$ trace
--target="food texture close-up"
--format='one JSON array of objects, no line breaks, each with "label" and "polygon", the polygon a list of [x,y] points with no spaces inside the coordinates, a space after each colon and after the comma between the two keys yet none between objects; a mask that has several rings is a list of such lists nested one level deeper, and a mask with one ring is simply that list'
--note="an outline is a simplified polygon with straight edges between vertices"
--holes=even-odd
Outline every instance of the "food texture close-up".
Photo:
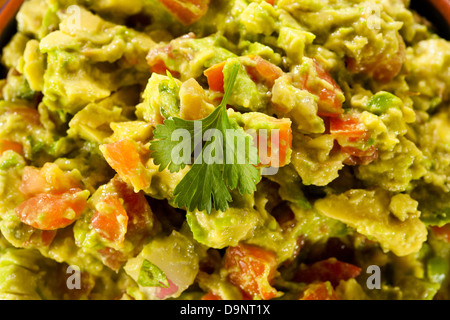
[{"label": "food texture close-up", "polygon": [[0,300],[450,300],[450,42],[449,38],[450,0],[424,1],[442,15],[427,14],[408,0],[0,0]]}]

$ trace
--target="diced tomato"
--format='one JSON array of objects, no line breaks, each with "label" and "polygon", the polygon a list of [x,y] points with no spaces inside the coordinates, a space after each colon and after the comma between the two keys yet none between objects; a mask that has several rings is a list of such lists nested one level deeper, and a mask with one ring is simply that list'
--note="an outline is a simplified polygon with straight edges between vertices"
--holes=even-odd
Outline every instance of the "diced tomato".
[{"label": "diced tomato", "polygon": [[44,247],[48,247],[52,242],[56,235],[57,231],[55,230],[38,230],[30,226],[27,226],[31,229],[32,228],[34,229],[30,230],[31,234],[30,238],[26,241],[25,241],[23,245],[25,248],[30,247],[28,248],[33,248],[37,247],[39,248]]},{"label": "diced tomato", "polygon": [[168,70],[174,77],[178,77],[181,75],[176,71],[172,70],[167,67],[163,59],[174,59],[176,58],[173,52],[173,48],[171,44],[169,45],[152,49],[147,56],[147,62],[150,67],[151,72],[159,74],[166,75]]},{"label": "diced tomato", "polygon": [[283,75],[282,69],[259,56],[255,55],[249,55],[250,58],[256,62],[256,65],[251,67],[247,67],[247,71],[257,83],[264,83],[268,88],[272,88],[276,80]]},{"label": "diced tomato", "polygon": [[341,280],[347,280],[359,276],[361,269],[360,267],[347,263],[339,261],[335,258],[329,258],[329,259],[320,261],[308,266],[304,266],[300,268],[294,276],[293,280],[297,282],[312,283],[317,281],[322,282],[329,281],[333,286],[337,286]]},{"label": "diced tomato", "polygon": [[119,271],[119,270],[123,264],[127,261],[128,257],[124,255],[121,251],[108,247],[106,247],[99,250],[98,251],[104,264],[112,269],[112,270]]},{"label": "diced tomato", "polygon": [[335,291],[329,282],[319,282],[321,283],[316,283],[308,285],[308,286],[304,291],[301,298],[298,300],[339,300],[339,298]]},{"label": "diced tomato", "polygon": [[360,120],[358,116],[349,115],[330,119],[330,132],[334,137],[339,138],[343,137],[351,141],[365,140],[368,136],[368,132],[364,124]]},{"label": "diced tomato", "polygon": [[[278,130],[278,139],[272,139],[272,135],[268,135],[267,139],[259,134],[257,132],[260,162],[263,166],[267,166],[282,167],[288,164],[290,160],[290,155],[292,147],[292,140],[293,138],[291,126],[291,121],[286,119],[281,119],[271,118],[269,123],[274,124],[275,129]],[[266,150],[268,152],[262,152],[262,150]]]},{"label": "diced tomato", "polygon": [[267,2],[272,5],[274,5],[275,1],[276,0],[264,0]]},{"label": "diced tomato", "polygon": [[66,227],[74,222],[81,214],[86,207],[87,195],[80,189],[74,188],[62,193],[51,193],[39,194],[25,201],[16,208],[16,212],[22,222],[37,229],[44,230],[54,230]]},{"label": "diced tomato", "polygon": [[22,155],[23,153],[23,148],[21,144],[10,140],[4,139],[0,139],[0,155],[4,153],[5,151],[10,150]]},{"label": "diced tomato", "polygon": [[201,300],[222,300],[222,298],[218,295],[215,294],[211,291],[209,292],[202,297]]},{"label": "diced tomato", "polygon": [[431,229],[434,235],[438,238],[450,243],[450,224],[445,224],[444,226],[440,227],[436,226],[432,226]]},{"label": "diced tomato", "polygon": [[225,61],[223,62],[215,65],[204,71],[204,74],[207,78],[208,83],[210,90],[216,91],[224,93],[224,79],[223,70],[226,63]]},{"label": "diced tomato", "polygon": [[123,244],[127,230],[128,216],[119,198],[116,194],[110,194],[103,197],[96,205],[96,211],[91,221],[92,228],[104,238],[109,241],[119,246]]},{"label": "diced tomato", "polygon": [[167,70],[168,72],[169,70],[166,66],[164,62],[165,61],[159,60],[157,61],[156,61],[154,65],[151,66],[151,72],[153,73],[164,74],[162,75],[166,74]]},{"label": "diced tomato", "polygon": [[68,173],[62,171],[55,163],[47,163],[41,168],[39,168],[28,166],[23,169],[22,180],[21,186],[18,188],[25,196],[32,196],[43,193],[59,192],[63,192],[73,188],[81,188],[82,187],[80,182]]},{"label": "diced tomato", "polygon": [[372,162],[377,159],[378,159],[379,155],[378,148],[375,146],[370,146],[369,148],[365,150],[361,150],[357,148],[353,147],[340,147],[341,151],[349,155],[349,157],[345,162],[346,164],[354,166],[355,165],[366,165]]},{"label": "diced tomato", "polygon": [[319,97],[318,106],[318,115],[325,117],[336,117],[344,112],[342,105],[345,98],[342,91],[337,83],[333,79],[328,71],[314,59],[312,59],[312,68],[310,67],[309,71],[301,75],[300,84],[300,89],[304,89]]},{"label": "diced tomato", "polygon": [[24,107],[20,106],[16,107],[13,107],[6,112],[20,116],[24,121],[25,123],[37,126],[41,125],[40,119],[40,115],[38,111],[38,110],[29,107]]},{"label": "diced tomato", "polygon": [[277,259],[275,253],[253,245],[242,244],[234,247],[228,247],[225,254],[225,267],[228,272],[228,280],[234,285],[240,288],[244,294],[254,298],[260,298],[267,300],[280,296],[280,293],[270,285],[276,275],[277,263]]},{"label": "diced tomato", "polygon": [[113,143],[100,146],[100,149],[109,165],[116,171],[123,180],[130,183],[137,190],[144,190],[150,185],[150,181],[145,174],[146,169],[144,165],[143,158],[148,155],[147,151],[136,142],[129,139],[124,139]]},{"label": "diced tomato", "polygon": [[200,19],[205,15],[208,10],[209,6],[209,0],[159,0],[169,11],[177,17],[179,21],[186,25],[192,24]]},{"label": "diced tomato", "polygon": [[350,165],[365,165],[377,159],[378,157],[378,149],[375,145],[370,146],[366,146],[370,136],[369,132],[361,121],[359,117],[355,115],[342,115],[339,117],[330,118],[329,122],[330,124],[330,132],[336,139],[340,146],[341,151],[349,155],[347,162]]},{"label": "diced tomato", "polygon": [[354,73],[363,73],[367,74],[380,82],[389,82],[399,74],[406,58],[406,47],[403,38],[398,34],[399,47],[396,54],[387,54],[383,52],[379,53],[374,57],[369,57],[371,60],[362,58],[362,61],[358,63],[354,58],[347,58],[346,60],[347,68]]},{"label": "diced tomato", "polygon": [[118,195],[123,201],[123,207],[127,213],[128,219],[127,234],[147,233],[145,232],[153,226],[153,213],[143,191],[137,192],[139,193],[134,192],[133,188],[126,183],[117,177],[113,179],[113,185],[117,191]]},{"label": "diced tomato", "polygon": [[196,37],[194,33],[191,32],[171,41],[168,45],[158,46],[150,50],[146,58],[151,71],[155,73],[166,75],[168,70],[174,78],[180,78],[180,72],[176,69],[182,61],[186,62],[190,61],[195,53],[190,45],[190,40]]},{"label": "diced tomato", "polygon": [[[259,56],[255,55],[249,55],[248,57],[256,63],[253,65],[246,66],[246,71],[255,82],[265,84],[268,88],[272,88],[276,79],[277,79],[283,75],[283,71],[275,65]],[[224,93],[224,79],[223,70],[227,61],[225,61],[211,67],[207,69],[204,73],[207,78],[210,90],[221,92]]]},{"label": "diced tomato", "polygon": [[56,234],[56,230],[43,230],[41,234],[42,245],[46,246],[50,245],[54,238],[55,238]]}]

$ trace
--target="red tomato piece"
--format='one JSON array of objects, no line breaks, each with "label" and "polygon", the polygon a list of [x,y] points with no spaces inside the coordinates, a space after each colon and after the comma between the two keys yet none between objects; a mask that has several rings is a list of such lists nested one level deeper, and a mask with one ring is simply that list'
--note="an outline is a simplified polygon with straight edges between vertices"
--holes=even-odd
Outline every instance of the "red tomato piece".
[{"label": "red tomato piece", "polygon": [[329,281],[333,286],[337,286],[341,280],[347,280],[359,276],[361,269],[360,267],[347,263],[339,261],[335,258],[329,258],[329,259],[317,262],[309,266],[305,266],[301,267],[295,275],[293,280],[297,282],[311,283],[316,282],[324,282]]},{"label": "red tomato piece", "polygon": [[113,193],[102,198],[96,206],[97,211],[95,212],[91,221],[91,225],[95,231],[107,240],[114,243],[119,246],[124,242],[126,231],[127,233],[128,216],[118,196]]},{"label": "red tomato piece", "polygon": [[66,192],[53,194],[49,193],[43,194],[39,194],[25,201],[16,208],[16,212],[22,222],[37,229],[44,230],[54,230],[66,227],[74,222],[81,214],[86,207],[87,197],[82,191],[81,189],[73,188]]},{"label": "red tomato piece", "polygon": [[10,150],[22,155],[23,153],[23,148],[21,144],[10,140],[4,139],[0,139],[0,155],[4,153],[5,151]]},{"label": "red tomato piece", "polygon": [[179,21],[186,25],[192,24],[200,19],[205,15],[208,10],[209,6],[209,0],[159,0],[171,13],[177,17]]},{"label": "red tomato piece", "polygon": [[41,125],[40,119],[40,115],[38,111],[38,110],[29,107],[25,107],[20,106],[16,107],[13,107],[6,112],[20,116],[24,121],[25,122],[32,125],[39,126]]},{"label": "red tomato piece", "polygon": [[364,59],[358,63],[354,58],[346,58],[347,69],[354,73],[365,73],[372,77],[377,81],[386,83],[391,81],[399,74],[406,59],[406,47],[403,38],[398,34],[398,43],[399,47],[396,54],[387,54],[384,52],[379,53],[375,56],[370,58],[370,60]]},{"label": "red tomato piece", "polygon": [[48,247],[52,242],[56,235],[57,231],[58,230],[38,230],[30,226],[29,226],[31,235],[29,239],[22,244],[26,248],[36,248]]},{"label": "red tomato piece", "polygon": [[215,294],[211,291],[209,292],[202,297],[201,300],[222,300],[222,298],[218,295]]},{"label": "red tomato piece", "polygon": [[172,70],[167,67],[164,59],[174,59],[176,58],[173,52],[173,48],[171,44],[163,47],[158,47],[151,50],[147,56],[147,62],[150,67],[151,72],[159,74],[166,75],[168,70],[175,78],[180,76],[179,72]]},{"label": "red tomato piece", "polygon": [[319,282],[321,283],[316,283],[308,285],[308,286],[304,291],[302,297],[298,300],[339,300],[338,296],[329,282]]},{"label": "red tomato piece", "polygon": [[[283,71],[275,65],[259,56],[255,55],[249,55],[248,57],[256,63],[253,65],[246,66],[246,70],[247,72],[254,82],[261,83],[265,84],[268,88],[272,88],[276,79],[277,79],[283,75]],[[223,70],[227,61],[225,61],[211,67],[207,69],[204,73],[207,78],[210,90],[221,92],[224,93],[224,79]]]},{"label": "red tomato piece", "polygon": [[[278,139],[272,139],[272,136],[269,134],[267,138],[257,134],[259,153],[260,160],[260,164],[267,166],[284,167],[290,160],[289,156],[292,148],[292,140],[293,138],[291,126],[291,121],[286,121],[286,119],[279,119],[273,118],[269,120],[271,124],[275,124],[275,129],[279,130],[278,133]],[[278,163],[274,163],[273,159],[277,159],[276,162]],[[262,152],[263,149],[267,150],[267,152]]]},{"label": "red tomato piece", "polygon": [[268,88],[272,88],[276,80],[283,75],[282,69],[268,61],[259,56],[255,55],[250,55],[249,57],[256,62],[256,65],[251,67],[247,67],[247,71],[254,80],[259,83],[264,83]]},{"label": "red tomato piece", "polygon": [[357,148],[351,147],[341,147],[341,151],[349,155],[349,157],[346,161],[345,163],[349,165],[366,165],[378,159],[379,155],[378,148],[374,146],[370,146],[367,150],[361,150]]},{"label": "red tomato piece", "polygon": [[276,289],[270,285],[276,274],[277,264],[277,259],[275,253],[253,245],[239,244],[238,246],[232,247],[228,247],[225,254],[225,267],[228,271],[228,278],[231,283],[241,289],[245,295],[254,298],[259,297],[266,300],[281,296]]},{"label": "red tomato piece", "polygon": [[368,147],[366,145],[371,135],[357,115],[347,115],[329,119],[330,132],[336,139],[340,147],[341,151],[349,155],[346,163],[350,165],[365,165],[372,162],[377,159],[379,155],[377,147],[373,145]]},{"label": "red tomato piece", "polygon": [[47,163],[41,168],[39,168],[28,166],[24,168],[22,176],[22,182],[19,189],[25,196],[32,196],[43,193],[63,192],[75,188],[82,189],[81,183],[68,173],[64,172],[54,163]]},{"label": "red tomato piece", "polygon": [[364,125],[357,116],[348,115],[330,119],[330,132],[334,137],[339,138],[343,137],[351,141],[365,140],[368,136],[368,131]]},{"label": "red tomato piece", "polygon": [[132,187],[120,179],[114,177],[113,182],[114,187],[117,191],[118,195],[123,201],[123,206],[127,214],[128,218],[128,224],[127,229],[128,234],[134,234],[146,232],[153,224],[153,213],[151,208],[145,196],[145,193],[142,191],[135,193]]},{"label": "red tomato piece", "polygon": [[145,150],[135,141],[128,139],[124,139],[113,143],[100,146],[100,148],[106,160],[109,164],[119,175],[123,180],[130,183],[136,190],[143,190],[149,186],[150,182],[145,173],[145,168],[143,158],[147,155]]},{"label": "red tomato piece", "polygon": [[447,224],[441,227],[436,226],[432,226],[431,229],[434,235],[438,238],[450,243],[450,224]]},{"label": "red tomato piece", "polygon": [[104,264],[109,267],[113,270],[118,271],[121,267],[128,259],[129,258],[122,253],[122,252],[109,247],[106,247],[99,250],[98,251]]},{"label": "red tomato piece", "polygon": [[208,83],[210,90],[216,91],[224,93],[224,79],[223,70],[226,63],[225,61],[223,62],[215,65],[211,67],[204,71],[204,74],[207,78]]},{"label": "red tomato piece", "polygon": [[[318,115],[324,117],[336,117],[344,112],[342,106],[344,99],[343,93],[339,86],[331,76],[329,72],[322,67],[315,59],[312,59],[313,63],[312,69],[310,69],[307,73],[303,74],[300,83],[300,87],[319,97],[318,106]],[[321,83],[323,82],[328,84]]]}]

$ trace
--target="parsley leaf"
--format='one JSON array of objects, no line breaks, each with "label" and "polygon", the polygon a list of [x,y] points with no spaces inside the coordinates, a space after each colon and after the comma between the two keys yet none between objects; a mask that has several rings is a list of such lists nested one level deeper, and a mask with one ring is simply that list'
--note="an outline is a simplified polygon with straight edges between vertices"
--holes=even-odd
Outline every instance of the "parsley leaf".
[{"label": "parsley leaf", "polygon": [[139,273],[138,280],[138,284],[144,287],[157,287],[168,288],[169,284],[168,280],[164,272],[155,265],[146,259],[144,259]]},{"label": "parsley leaf", "polygon": [[[228,117],[227,104],[234,86],[240,66],[239,64],[234,64],[226,86],[226,90],[221,104],[207,117],[198,121],[189,121],[178,118],[170,118],[165,120],[163,125],[158,125],[154,132],[155,140],[151,142],[150,148],[155,165],[159,165],[160,172],[168,167],[170,172],[176,172],[186,167],[190,163],[175,161],[172,151],[181,143],[172,138],[178,129],[183,129],[189,133],[192,153],[187,157],[191,159],[194,152],[194,163],[186,175],[176,187],[174,193],[175,197],[174,203],[181,208],[185,208],[190,211],[199,210],[211,213],[212,209],[225,211],[232,200],[230,190],[237,189],[241,194],[255,192],[257,183],[261,180],[260,172],[254,165],[258,163],[257,149],[253,145],[251,139],[237,123]],[[201,148],[202,152],[198,156],[196,151]],[[201,121],[201,130],[198,128]]]}]

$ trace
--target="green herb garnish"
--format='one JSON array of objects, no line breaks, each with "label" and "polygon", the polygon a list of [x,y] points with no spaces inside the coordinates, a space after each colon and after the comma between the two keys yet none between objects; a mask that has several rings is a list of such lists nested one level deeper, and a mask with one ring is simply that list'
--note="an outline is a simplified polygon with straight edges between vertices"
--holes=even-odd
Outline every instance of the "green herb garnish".
[{"label": "green herb garnish", "polygon": [[[170,172],[178,172],[189,164],[187,160],[194,160],[192,166],[186,175],[176,187],[174,193],[175,197],[174,204],[181,208],[185,208],[190,211],[199,210],[211,213],[212,209],[223,211],[227,209],[232,199],[230,191],[236,189],[242,194],[255,192],[257,183],[261,180],[260,172],[254,165],[258,163],[257,148],[253,146],[251,139],[236,122],[229,119],[227,111],[227,104],[234,86],[239,71],[240,65],[235,64],[225,87],[225,93],[221,104],[206,118],[196,121],[189,121],[175,117],[166,119],[162,125],[157,125],[154,134],[155,140],[151,142],[152,156],[155,164],[160,166],[160,171],[168,168]],[[180,144],[172,139],[174,132],[181,128],[190,134],[190,155],[184,155],[185,161],[173,161],[174,156],[172,151]],[[235,151],[238,150],[245,150],[244,154]],[[199,121],[202,125],[199,131]],[[202,153],[198,152],[201,147]]]},{"label": "green herb garnish", "polygon": [[144,259],[139,273],[138,280],[138,284],[144,287],[157,287],[168,288],[169,284],[168,280],[164,272],[155,265],[146,259]]}]

